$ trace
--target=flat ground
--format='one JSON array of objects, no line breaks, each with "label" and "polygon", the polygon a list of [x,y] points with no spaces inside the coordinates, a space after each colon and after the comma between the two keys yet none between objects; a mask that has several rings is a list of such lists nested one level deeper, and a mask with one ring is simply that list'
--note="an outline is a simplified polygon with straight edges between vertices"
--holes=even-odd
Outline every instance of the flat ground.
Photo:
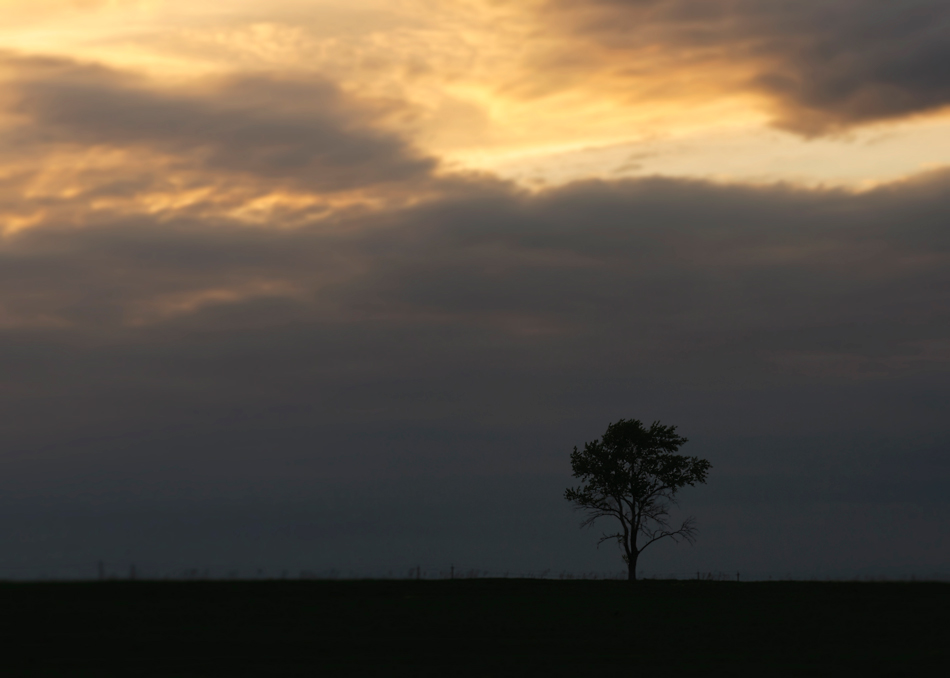
[{"label": "flat ground", "polygon": [[2,612],[0,674],[5,678],[25,676],[111,677],[362,676],[700,676],[929,676],[950,660],[950,585],[918,583],[761,583],[646,581],[635,585],[611,581],[457,580],[439,581],[135,582],[0,584]]}]

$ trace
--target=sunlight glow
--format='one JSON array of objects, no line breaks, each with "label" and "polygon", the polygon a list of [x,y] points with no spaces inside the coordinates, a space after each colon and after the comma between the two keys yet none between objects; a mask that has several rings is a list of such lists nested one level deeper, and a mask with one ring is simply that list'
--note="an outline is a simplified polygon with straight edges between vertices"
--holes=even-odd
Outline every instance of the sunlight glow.
[{"label": "sunlight glow", "polygon": [[[545,2],[499,3],[488,0],[445,1],[437,0],[314,0],[276,0],[265,8],[250,0],[203,1],[167,0],[47,0],[27,5],[17,0],[0,0],[5,23],[0,28],[0,53],[18,57],[55,56],[146,75],[170,87],[194,87],[195,80],[210,74],[309,73],[330,79],[354,96],[399,104],[399,113],[378,122],[439,161],[446,170],[484,170],[533,188],[587,178],[611,178],[657,174],[761,182],[789,181],[798,183],[863,187],[946,164],[950,155],[950,117],[937,115],[875,125],[846,134],[811,139],[770,128],[769,104],[758,94],[741,89],[754,71],[713,51],[705,62],[646,45],[623,60],[608,48],[562,34],[558,25],[538,29]],[[239,207],[228,207],[229,214],[257,222],[278,209],[327,205],[329,198],[314,195],[278,198],[270,188]],[[138,208],[150,211],[174,210],[214,201],[210,191],[229,191],[211,180],[199,187],[137,196]],[[75,153],[67,171],[41,169],[27,189],[72,198],[82,191]],[[6,220],[6,233],[28,226],[32,217],[21,215]],[[94,209],[116,208],[115,199],[100,198],[89,203]]]}]

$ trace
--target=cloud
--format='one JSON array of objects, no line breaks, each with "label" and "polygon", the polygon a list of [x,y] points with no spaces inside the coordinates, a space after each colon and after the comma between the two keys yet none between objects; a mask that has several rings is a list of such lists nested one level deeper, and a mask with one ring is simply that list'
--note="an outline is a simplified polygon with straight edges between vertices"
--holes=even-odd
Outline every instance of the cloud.
[{"label": "cloud", "polygon": [[939,0],[894,3],[887,0],[804,0],[796,3],[782,0],[713,0],[701,3],[684,0],[590,0],[581,3],[562,0],[544,2],[544,14],[570,34],[597,43],[614,55],[610,59],[650,65],[657,57],[671,73],[684,69],[698,73],[718,69],[722,87],[738,86],[765,95],[772,102],[776,125],[805,134],[827,133],[853,126],[935,111],[950,103],[950,79],[944,66],[950,57],[946,36],[950,26],[950,8]]},{"label": "cloud", "polygon": [[345,95],[336,85],[319,77],[266,74],[236,76],[165,88],[132,73],[59,59],[6,56],[1,66],[9,73],[5,90],[8,113],[20,121],[14,132],[20,146],[116,149],[165,155],[171,168],[225,175],[248,175],[259,181],[274,181],[317,191],[338,191],[420,180],[435,170],[436,162],[421,155],[397,135],[384,131],[386,119],[393,107],[359,101]]},{"label": "cloud", "polygon": [[[4,432],[4,483],[25,503],[110,497],[126,508],[143,500],[180,508],[183,497],[265,502],[311,496],[315,486],[363,498],[377,480],[404,498],[403,479],[413,477],[420,498],[440,476],[482,499],[480,479],[520,475],[555,506],[567,450],[623,415],[677,422],[694,441],[694,453],[713,456],[726,494],[746,483],[788,489],[790,522],[806,500],[841,496],[821,489],[825,478],[849,478],[854,467],[872,469],[847,486],[847,501],[880,505],[878,489],[910,457],[914,468],[901,477],[900,502],[931,505],[908,490],[916,477],[945,478],[946,465],[936,451],[947,437],[950,275],[950,174],[943,170],[862,192],[652,178],[581,182],[533,193],[489,176],[434,174],[435,165],[385,128],[389,108],[354,100],[326,81],[258,76],[217,81],[204,92],[192,84],[160,85],[117,71],[63,61],[8,59],[8,129],[0,191],[4,219],[20,219],[0,240],[0,427]],[[871,457],[835,441],[875,439],[879,465],[861,466]],[[762,493],[751,492],[718,499],[729,507],[759,505]],[[382,526],[405,515],[396,499],[378,511]],[[331,204],[337,193],[366,190],[364,202]],[[503,561],[490,536],[482,538],[480,551]],[[370,201],[391,185],[402,201]],[[451,509],[470,517],[476,501]],[[789,476],[809,492],[789,490]]]},{"label": "cloud", "polygon": [[[716,184],[664,179],[583,182],[534,194],[497,182],[458,178],[452,193],[401,209],[317,219],[291,230],[260,229],[220,215],[216,220],[195,219],[185,210],[180,216],[102,215],[79,231],[51,221],[6,237],[0,250],[0,303],[8,327],[139,341],[150,333],[186,327],[201,332],[259,331],[288,322],[342,331],[374,326],[372,344],[385,354],[417,334],[472,333],[457,346],[439,346],[436,353],[452,364],[469,341],[490,341],[504,357],[531,345],[564,352],[565,370],[609,358],[639,374],[674,374],[690,383],[852,381],[910,374],[946,365],[949,337],[943,316],[950,245],[944,225],[949,214],[946,173],[936,173],[864,193]],[[590,354],[582,348],[588,341],[599,348]]]},{"label": "cloud", "polygon": [[[51,217],[0,239],[0,426],[4,430],[3,493],[11,514],[37,515],[36,506],[61,506],[61,516],[85,509],[102,517],[82,528],[106,554],[116,516],[135,515],[156,527],[187,511],[195,535],[164,527],[147,545],[117,537],[157,563],[183,557],[227,567],[259,567],[258,550],[274,555],[267,567],[306,561],[335,567],[355,549],[368,572],[385,572],[422,552],[504,567],[583,562],[584,547],[558,491],[567,483],[566,453],[621,416],[676,422],[691,439],[689,452],[712,458],[717,476],[686,501],[698,510],[711,549],[694,557],[722,562],[736,547],[762,571],[812,571],[813,562],[836,562],[844,573],[880,549],[852,541],[818,547],[801,517],[851,510],[841,534],[895,527],[913,514],[938,525],[947,508],[936,488],[945,483],[950,332],[946,312],[950,290],[950,177],[944,171],[863,193],[653,179],[580,183],[532,194],[498,181],[456,177],[449,192],[403,208],[320,217],[293,228],[260,228],[226,216],[194,218],[190,208],[157,214],[102,212],[74,228]],[[923,568],[938,567],[938,557],[906,536],[902,553]],[[527,555],[509,547],[524,531],[548,535]],[[72,546],[73,529],[49,538],[79,561],[96,559]],[[38,548],[17,542],[19,563],[46,563]],[[393,549],[379,555],[374,530],[393,536]],[[361,523],[340,536],[351,515],[366,515],[373,531]],[[62,521],[47,516],[29,534],[53,530]],[[464,551],[454,550],[459,528],[471,536]],[[748,522],[765,509],[772,518],[765,526]],[[423,518],[434,511],[450,528]],[[791,541],[798,561],[782,555]],[[773,544],[775,524],[787,538]],[[314,531],[302,546],[298,530]]]}]

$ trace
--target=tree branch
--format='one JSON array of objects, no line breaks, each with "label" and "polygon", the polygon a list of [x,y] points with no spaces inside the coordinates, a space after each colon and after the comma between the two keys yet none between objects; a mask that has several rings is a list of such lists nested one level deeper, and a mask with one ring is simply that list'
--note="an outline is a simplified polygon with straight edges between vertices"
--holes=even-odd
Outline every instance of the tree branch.
[{"label": "tree branch", "polygon": [[641,551],[651,544],[665,538],[672,538],[675,542],[686,541],[692,545],[695,541],[696,536],[695,521],[693,517],[689,517],[684,521],[679,529],[674,531],[662,531],[654,532],[652,537],[638,550]]}]

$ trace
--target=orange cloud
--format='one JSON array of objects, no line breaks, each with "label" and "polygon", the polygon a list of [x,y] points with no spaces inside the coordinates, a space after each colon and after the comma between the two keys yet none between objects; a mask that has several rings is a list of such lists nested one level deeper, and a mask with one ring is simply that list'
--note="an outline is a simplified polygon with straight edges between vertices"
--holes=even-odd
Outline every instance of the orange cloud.
[{"label": "orange cloud", "polygon": [[[588,148],[700,136],[707,140],[738,130],[758,130],[769,123],[807,138],[939,111],[947,98],[942,33],[945,4],[932,0],[910,3],[864,0],[781,2],[777,0],[689,2],[685,0],[531,0],[514,4],[483,0],[323,0],[316,2],[276,0],[265,8],[248,0],[207,3],[172,1],[108,3],[78,12],[54,1],[35,20],[35,28],[0,28],[0,39],[26,53],[42,52],[81,62],[97,61],[116,71],[149,73],[152,84],[133,86],[163,100],[184,97],[207,112],[235,106],[236,87],[249,88],[252,79],[265,72],[282,115],[288,115],[295,95],[289,82],[323,82],[364,102],[375,101],[374,114],[361,129],[409,140],[426,156],[442,159],[447,166],[497,169],[533,156],[549,166],[536,174],[549,181],[559,176],[608,176],[612,169],[561,171],[565,156]],[[715,168],[701,158],[680,163],[687,174],[716,175]],[[748,138],[749,158],[768,155],[767,143]],[[220,149],[205,161],[242,165]],[[824,156],[814,161],[817,175],[829,164]],[[856,158],[852,174],[868,162]],[[936,151],[923,162],[940,162]],[[277,162],[273,143],[268,163]],[[893,175],[874,170],[879,180]],[[840,159],[846,149],[827,154]]]},{"label": "orange cloud", "polygon": [[30,59],[7,86],[13,100],[12,112],[26,121],[16,132],[21,140],[33,136],[34,143],[113,148],[147,148],[179,158],[181,163],[215,172],[252,174],[262,179],[273,178],[305,184],[315,190],[339,190],[357,186],[412,180],[433,171],[434,162],[415,153],[402,139],[376,131],[372,126],[379,113],[346,97],[333,84],[318,78],[299,79],[262,74],[202,83],[203,91],[163,91],[122,72],[72,62]]},{"label": "orange cloud", "polygon": [[[857,125],[936,111],[950,104],[950,84],[944,64],[950,59],[946,30],[950,8],[939,0],[897,3],[886,0],[804,0],[792,3],[775,0],[711,0],[702,3],[685,0],[547,0],[540,14],[574,39],[572,50],[590,44],[607,53],[606,63],[632,63],[632,75],[646,72],[648,77],[662,80],[667,71],[692,71],[699,86],[711,75],[710,85],[726,90],[736,88],[762,95],[779,126],[805,134],[826,133]],[[662,61],[651,69],[650,56],[656,54]],[[682,81],[676,87],[688,89]]]},{"label": "orange cloud", "polygon": [[40,223],[83,225],[118,214],[184,215],[212,220],[223,218],[285,228],[344,210],[371,209],[414,201],[435,190],[437,162],[386,128],[395,104],[352,97],[327,80],[313,75],[260,73],[242,76],[207,78],[176,85],[162,84],[134,73],[58,58],[26,57],[7,54],[0,59],[0,125],[4,132],[0,146],[0,214],[7,234]]}]

